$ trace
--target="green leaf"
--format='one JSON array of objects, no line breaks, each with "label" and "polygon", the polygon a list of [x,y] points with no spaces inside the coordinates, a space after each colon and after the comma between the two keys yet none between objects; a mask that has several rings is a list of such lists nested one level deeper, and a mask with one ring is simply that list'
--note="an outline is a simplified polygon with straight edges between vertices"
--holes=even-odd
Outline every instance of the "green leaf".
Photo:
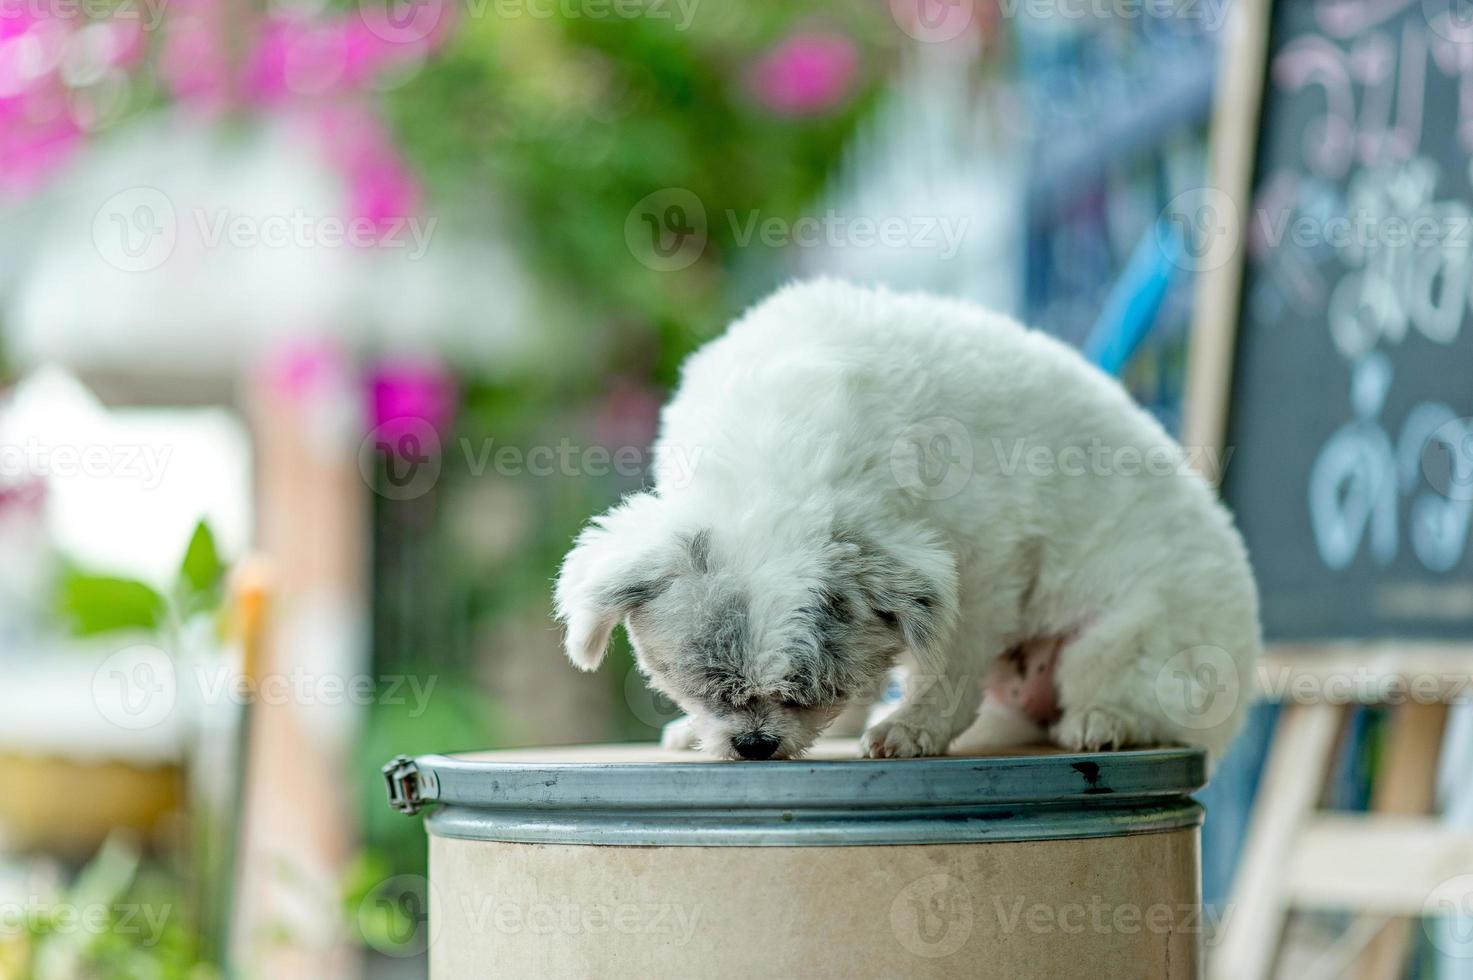
[{"label": "green leaf", "polygon": [[225,574],[225,567],[220,558],[213,535],[207,523],[200,520],[192,534],[180,570],[178,589],[181,603],[187,613],[212,606],[218,598],[220,586]]},{"label": "green leaf", "polygon": [[85,636],[125,629],[156,629],[164,622],[165,600],[154,589],[139,581],[72,571],[64,575],[60,589],[59,604],[61,617],[69,623],[74,633]]}]

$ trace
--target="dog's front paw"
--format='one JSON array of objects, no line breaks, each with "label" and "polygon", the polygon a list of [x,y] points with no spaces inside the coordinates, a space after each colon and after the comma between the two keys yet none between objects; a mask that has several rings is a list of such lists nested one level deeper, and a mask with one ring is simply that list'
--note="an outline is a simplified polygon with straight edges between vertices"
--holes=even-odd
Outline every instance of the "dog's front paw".
[{"label": "dog's front paw", "polygon": [[698,736],[694,719],[689,716],[683,716],[666,724],[662,730],[661,739],[661,747],[668,750],[687,750],[696,748]]},{"label": "dog's front paw", "polygon": [[1052,738],[1059,746],[1072,751],[1096,751],[1121,748],[1130,743],[1129,727],[1124,718],[1106,709],[1092,708],[1084,710],[1067,711],[1051,731]]},{"label": "dog's front paw", "polygon": [[866,731],[861,739],[861,752],[865,758],[911,758],[935,756],[945,754],[947,740],[923,726],[915,725],[892,717],[881,721]]}]

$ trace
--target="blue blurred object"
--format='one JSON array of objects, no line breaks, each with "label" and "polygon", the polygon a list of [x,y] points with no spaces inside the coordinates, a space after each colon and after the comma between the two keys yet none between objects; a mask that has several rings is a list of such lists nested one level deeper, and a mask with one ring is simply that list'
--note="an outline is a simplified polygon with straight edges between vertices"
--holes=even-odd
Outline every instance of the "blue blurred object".
[{"label": "blue blurred object", "polygon": [[1279,716],[1279,705],[1263,702],[1253,706],[1240,734],[1216,768],[1208,785],[1196,796],[1207,812],[1202,832],[1202,886],[1204,907],[1221,912],[1227,901],[1272,735]]},{"label": "blue blurred object", "polygon": [[1084,352],[1091,361],[1112,375],[1120,375],[1156,323],[1169,288],[1182,265],[1185,244],[1176,225],[1162,217],[1146,231],[1106,301],[1103,311],[1084,344]]}]

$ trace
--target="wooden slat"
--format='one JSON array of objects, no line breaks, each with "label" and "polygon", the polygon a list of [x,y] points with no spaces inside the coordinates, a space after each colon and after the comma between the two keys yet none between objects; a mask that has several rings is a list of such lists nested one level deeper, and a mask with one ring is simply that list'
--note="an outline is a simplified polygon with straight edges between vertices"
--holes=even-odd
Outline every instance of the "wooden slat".
[{"label": "wooden slat", "polygon": [[[1431,814],[1435,802],[1437,768],[1448,712],[1446,704],[1406,704],[1396,709],[1371,801],[1371,810],[1377,814]],[[1369,945],[1359,963],[1358,980],[1395,980],[1402,976],[1413,940],[1413,921],[1406,917],[1399,917],[1384,925]]]},{"label": "wooden slat", "polygon": [[1473,831],[1452,829],[1430,817],[1403,817],[1362,814],[1322,814],[1302,825],[1292,853],[1281,871],[1286,898],[1296,907],[1336,910],[1351,908],[1391,915],[1420,916],[1430,895],[1450,878],[1473,873]]},{"label": "wooden slat", "polygon": [[1319,801],[1344,712],[1342,708],[1330,704],[1286,705],[1273,738],[1231,897],[1232,920],[1209,966],[1209,975],[1217,980],[1266,980],[1273,965],[1291,897],[1284,871],[1297,847],[1296,839]]},{"label": "wooden slat", "polygon": [[[1224,46],[1217,98],[1209,134],[1209,166],[1212,195],[1207,205],[1215,208],[1225,203],[1235,213],[1212,216],[1212,224],[1230,239],[1215,245],[1213,255],[1222,255],[1227,261],[1210,262],[1198,271],[1183,409],[1183,443],[1190,448],[1221,450],[1226,440],[1242,276],[1244,216],[1248,213],[1267,52],[1270,2],[1266,0],[1240,0],[1229,9],[1229,35]],[[1214,483],[1222,478],[1222,472],[1203,472]],[[1206,461],[1208,453],[1191,453],[1192,458]]]},{"label": "wooden slat", "polygon": [[1267,651],[1255,670],[1259,694],[1269,700],[1286,703],[1307,703],[1325,701],[1342,704],[1450,703],[1473,697],[1473,647],[1446,644],[1370,643],[1358,644],[1345,643],[1307,647],[1279,646]]}]

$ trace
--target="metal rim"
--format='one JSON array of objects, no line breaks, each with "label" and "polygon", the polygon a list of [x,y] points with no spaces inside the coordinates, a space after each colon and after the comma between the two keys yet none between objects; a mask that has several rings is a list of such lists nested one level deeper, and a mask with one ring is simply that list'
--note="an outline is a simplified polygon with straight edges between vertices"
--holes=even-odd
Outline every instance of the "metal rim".
[{"label": "metal rim", "polygon": [[425,819],[429,834],[442,838],[513,843],[632,846],[865,846],[1035,841],[1111,837],[1172,831],[1201,825],[1203,807],[1186,797],[1174,804],[1132,807],[1098,805],[1082,808],[944,808],[916,808],[881,812],[832,810],[828,811],[754,810],[729,812],[575,811],[552,813],[546,811],[480,810],[457,806],[442,807]]},{"label": "metal rim", "polygon": [[1202,808],[1187,797],[1205,784],[1205,756],[1200,750],[1171,748],[1109,753],[909,760],[764,762],[760,763],[578,762],[526,763],[430,755],[411,760],[415,801],[441,804],[427,820],[429,833],[444,837],[515,842],[630,845],[820,846],[1078,838],[1167,831],[1200,824]]}]

